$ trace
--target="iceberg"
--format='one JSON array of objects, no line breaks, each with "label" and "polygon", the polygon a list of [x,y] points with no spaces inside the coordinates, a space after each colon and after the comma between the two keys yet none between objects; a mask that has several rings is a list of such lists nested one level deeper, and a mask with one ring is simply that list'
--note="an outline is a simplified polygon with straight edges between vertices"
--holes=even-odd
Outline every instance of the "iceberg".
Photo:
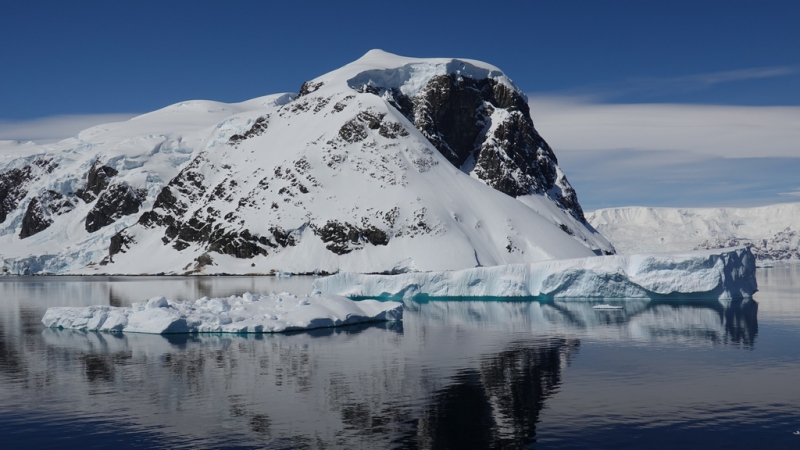
[{"label": "iceberg", "polygon": [[269,333],[339,326],[365,322],[402,320],[403,306],[400,302],[382,302],[374,300],[354,301],[341,296],[331,295],[296,296],[288,293],[256,295],[245,293],[242,297],[214,298],[204,297],[194,301],[169,300],[164,297],[154,297],[145,302],[137,302],[128,307],[97,306],[81,307],[52,307],[47,310],[42,320],[46,327],[90,331],[127,332],[159,334],[210,332],[215,333]]},{"label": "iceberg", "polygon": [[679,253],[616,255],[475,268],[455,271],[414,273],[395,275],[370,275],[351,273],[342,273],[314,280],[314,293],[342,295],[354,298],[480,297],[532,297],[546,299],[563,298],[634,299],[686,298],[701,299],[735,299],[750,298],[757,290],[755,258],[747,247],[728,249]]}]

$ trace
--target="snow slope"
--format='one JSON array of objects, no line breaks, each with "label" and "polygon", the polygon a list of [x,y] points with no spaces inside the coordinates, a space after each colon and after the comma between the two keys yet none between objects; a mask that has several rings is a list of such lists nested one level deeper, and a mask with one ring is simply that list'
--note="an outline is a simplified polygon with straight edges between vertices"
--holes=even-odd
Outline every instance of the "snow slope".
[{"label": "snow slope", "polygon": [[[100,125],[83,131],[75,137],[53,144],[44,145],[9,143],[0,147],[0,219],[0,261],[6,271],[13,273],[40,272],[63,273],[72,272],[89,264],[98,264],[108,253],[110,238],[121,229],[135,223],[138,218],[136,214],[119,217],[115,222],[94,232],[85,231],[85,219],[97,201],[86,203],[75,195],[76,191],[86,187],[88,174],[97,161],[119,172],[113,179],[113,184],[130,186],[145,191],[140,210],[151,207],[158,193],[192,158],[199,148],[220,145],[219,140],[231,132],[228,117],[254,109],[273,108],[292,100],[292,94],[277,94],[236,104],[202,101],[183,102],[122,122]],[[23,239],[19,235],[30,201],[51,190],[65,198],[72,204],[64,211],[51,215],[52,224],[40,232]],[[32,168],[30,176],[24,176],[27,168]],[[18,190],[17,199],[12,195]]]},{"label": "snow slope", "polygon": [[668,296],[717,299],[733,299],[748,298],[757,291],[754,257],[747,248],[668,254],[618,255],[492,267],[481,267],[449,272],[435,272],[395,275],[371,275],[344,273],[314,280],[315,292],[353,297],[392,298],[437,297],[512,297],[573,298],[654,299]]},{"label": "snow slope", "polygon": [[163,273],[380,272],[440,270],[580,257],[613,252],[613,247],[586,223],[576,195],[559,167],[551,149],[532,126],[525,97],[498,68],[473,60],[405,58],[373,50],[354,62],[302,85],[299,94],[278,94],[235,104],[200,101],[183,102],[127,121],[90,128],[71,139],[50,145],[2,143],[0,150],[0,264],[9,273],[99,273],[122,274]]},{"label": "snow slope", "polygon": [[242,297],[218,298],[210,299],[206,297],[193,301],[182,301],[168,300],[163,297],[154,297],[145,302],[138,302],[129,307],[98,306],[80,307],[53,307],[48,309],[42,320],[44,325],[51,328],[60,328],[90,331],[129,332],[160,334],[210,332],[215,333],[268,333],[338,326],[374,321],[402,320],[402,304],[397,302],[379,302],[375,300],[356,302],[340,296],[298,296],[286,293],[277,295],[253,295],[246,292]]},{"label": "snow slope", "polygon": [[600,232],[611,241],[620,253],[629,254],[644,252],[664,252],[719,248],[744,245],[749,245],[758,260],[800,260],[800,203],[785,203],[753,208],[659,208],[633,207],[601,209],[587,215],[587,220]]}]

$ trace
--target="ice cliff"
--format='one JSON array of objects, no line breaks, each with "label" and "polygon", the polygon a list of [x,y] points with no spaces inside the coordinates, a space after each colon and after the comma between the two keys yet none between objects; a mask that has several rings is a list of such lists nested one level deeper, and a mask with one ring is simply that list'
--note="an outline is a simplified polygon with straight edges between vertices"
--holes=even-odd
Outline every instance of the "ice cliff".
[{"label": "ice cliff", "polygon": [[396,275],[370,275],[351,273],[342,273],[316,280],[313,286],[316,292],[359,298],[474,297],[596,298],[625,299],[691,298],[704,299],[731,299],[748,298],[757,291],[755,272],[755,258],[748,248],[731,249],[668,254],[617,255],[478,268],[444,272],[415,273]]}]

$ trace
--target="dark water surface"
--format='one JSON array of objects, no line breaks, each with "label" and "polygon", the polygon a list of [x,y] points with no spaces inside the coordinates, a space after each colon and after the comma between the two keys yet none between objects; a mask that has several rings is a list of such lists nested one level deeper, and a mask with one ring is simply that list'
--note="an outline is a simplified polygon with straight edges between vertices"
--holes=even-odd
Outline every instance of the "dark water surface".
[{"label": "dark water surface", "polygon": [[407,302],[404,322],[271,335],[174,335],[107,334],[45,329],[39,321],[49,306],[124,305],[158,295],[184,299],[268,291],[309,293],[311,278],[228,277],[78,278],[64,277],[0,278],[0,448],[538,448],[800,448],[800,397],[800,264],[758,270],[760,290],[754,301],[698,302],[626,301],[621,311],[594,311],[592,301],[449,301]]}]

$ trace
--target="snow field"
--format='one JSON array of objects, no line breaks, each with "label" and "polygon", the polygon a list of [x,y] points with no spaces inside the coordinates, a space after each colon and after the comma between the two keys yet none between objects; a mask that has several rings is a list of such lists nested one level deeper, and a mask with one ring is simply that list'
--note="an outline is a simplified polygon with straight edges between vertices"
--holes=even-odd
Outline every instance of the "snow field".
[{"label": "snow field", "polygon": [[586,214],[587,221],[613,244],[617,251],[624,254],[651,252],[689,251],[698,247],[712,248],[714,242],[724,242],[736,239],[742,245],[749,243],[763,247],[763,253],[771,259],[789,259],[800,250],[800,245],[795,237],[786,235],[791,232],[800,232],[800,203],[784,203],[760,207],[746,208],[672,208],[626,207],[602,209]]}]

